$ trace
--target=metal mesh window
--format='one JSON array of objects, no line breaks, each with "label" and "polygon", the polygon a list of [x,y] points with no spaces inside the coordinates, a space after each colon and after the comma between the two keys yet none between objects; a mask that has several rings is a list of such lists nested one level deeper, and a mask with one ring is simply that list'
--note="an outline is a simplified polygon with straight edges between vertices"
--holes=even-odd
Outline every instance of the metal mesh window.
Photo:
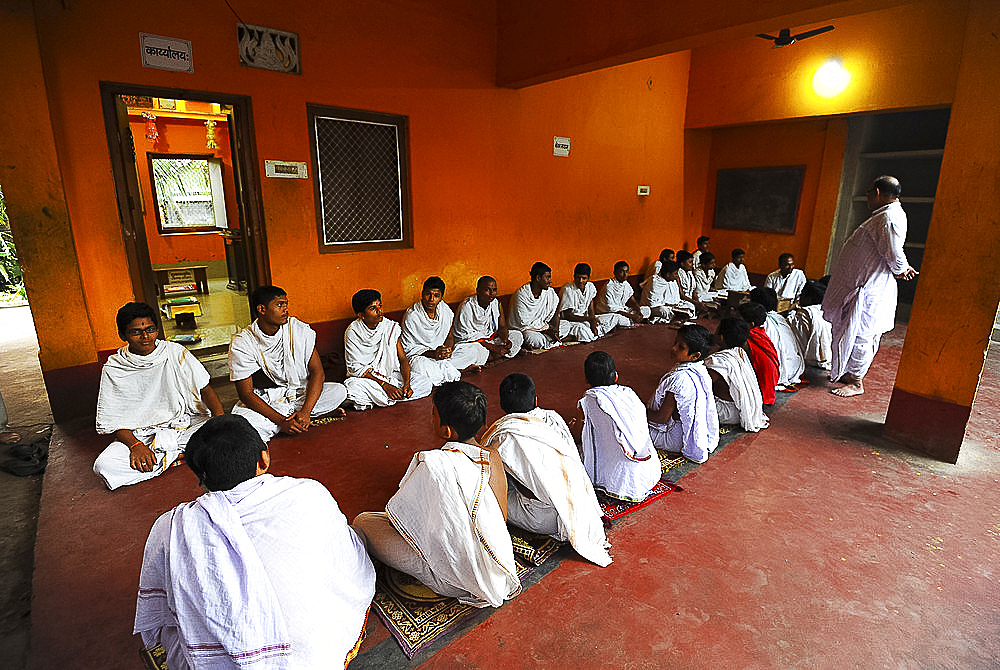
[{"label": "metal mesh window", "polygon": [[365,248],[393,248],[410,247],[408,177],[406,161],[407,130],[406,117],[400,116],[309,105],[309,115],[315,178],[319,244],[321,252],[354,251]]}]

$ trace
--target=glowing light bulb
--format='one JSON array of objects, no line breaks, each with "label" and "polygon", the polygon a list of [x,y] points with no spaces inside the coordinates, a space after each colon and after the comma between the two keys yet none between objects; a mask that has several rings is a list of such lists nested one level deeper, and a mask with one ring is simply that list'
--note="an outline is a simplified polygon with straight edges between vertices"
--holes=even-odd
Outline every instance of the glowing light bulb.
[{"label": "glowing light bulb", "polygon": [[816,72],[812,80],[812,85],[816,94],[824,98],[833,97],[843,92],[849,84],[851,76],[849,71],[837,60],[831,59],[822,65]]}]

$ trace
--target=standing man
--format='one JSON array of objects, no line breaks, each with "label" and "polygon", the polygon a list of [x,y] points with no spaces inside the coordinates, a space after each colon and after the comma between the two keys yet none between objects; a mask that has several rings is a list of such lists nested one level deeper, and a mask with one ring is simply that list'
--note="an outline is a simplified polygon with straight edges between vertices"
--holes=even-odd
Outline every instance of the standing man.
[{"label": "standing man", "polygon": [[907,229],[906,216],[898,200],[901,190],[898,180],[890,176],[881,176],[875,180],[866,195],[872,216],[858,227],[847,241],[834,268],[822,306],[824,318],[832,324],[832,338],[833,342],[831,380],[845,385],[830,391],[842,398],[864,393],[862,381],[874,358],[882,334],[894,328],[897,297],[896,279],[910,280],[918,273],[909,265],[903,250]]}]

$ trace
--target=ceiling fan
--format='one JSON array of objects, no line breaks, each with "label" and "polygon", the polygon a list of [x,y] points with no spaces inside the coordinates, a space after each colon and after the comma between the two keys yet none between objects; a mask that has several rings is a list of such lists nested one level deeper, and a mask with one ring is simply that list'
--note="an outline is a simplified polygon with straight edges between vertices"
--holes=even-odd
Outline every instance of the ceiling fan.
[{"label": "ceiling fan", "polygon": [[772,48],[779,48],[790,45],[798,41],[805,39],[830,31],[834,29],[834,25],[830,25],[804,32],[791,36],[790,29],[786,28],[781,29],[777,37],[767,34],[758,34],[755,36],[765,39],[772,40],[774,43]]}]

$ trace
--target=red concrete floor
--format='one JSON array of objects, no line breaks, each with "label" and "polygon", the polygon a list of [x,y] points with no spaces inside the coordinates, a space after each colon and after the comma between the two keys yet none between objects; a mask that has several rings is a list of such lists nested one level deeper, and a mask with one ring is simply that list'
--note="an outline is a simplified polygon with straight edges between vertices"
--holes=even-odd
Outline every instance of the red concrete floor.
[{"label": "red concrete floor", "polygon": [[[1000,566],[1000,512],[996,503],[1000,458],[997,447],[1000,357],[992,356],[958,465],[938,463],[887,444],[878,437],[899,355],[902,328],[886,338],[861,398],[837,399],[819,377],[777,411],[767,432],[741,437],[681,480],[685,489],[623,519],[609,533],[616,562],[604,570],[573,557],[423,663],[428,668],[622,667],[629,668],[983,668],[1000,666],[1000,593],[994,576]],[[151,522],[164,510],[199,493],[192,474],[180,467],[153,481],[113,493],[104,490],[89,467],[106,440],[93,435],[90,424],[79,423],[55,438],[44,486],[36,552],[30,668],[138,668],[138,642],[130,636],[141,552]],[[429,399],[357,415],[297,438],[272,441],[273,473],[315,477],[329,487],[347,515],[385,506],[414,451],[439,446],[431,437]],[[512,370],[535,377],[541,405],[571,416],[585,388],[581,364],[588,352],[601,348],[616,356],[622,381],[648,397],[662,371],[674,331],[651,325],[592,344],[511,360],[469,379],[486,389],[495,419],[498,381]],[[373,623],[362,653],[351,668],[407,666],[380,624]]]}]

